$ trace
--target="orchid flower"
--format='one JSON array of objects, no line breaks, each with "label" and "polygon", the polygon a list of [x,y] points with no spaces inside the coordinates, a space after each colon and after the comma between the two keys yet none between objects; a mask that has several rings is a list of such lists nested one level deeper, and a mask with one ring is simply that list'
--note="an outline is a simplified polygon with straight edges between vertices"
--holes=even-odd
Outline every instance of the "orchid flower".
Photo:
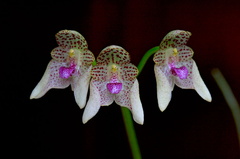
[{"label": "orchid flower", "polygon": [[75,99],[80,108],[84,107],[86,102],[86,98],[88,90],[92,65],[94,60],[94,56],[91,51],[88,50],[88,46],[86,41],[84,37],[79,33],[75,31],[71,30],[62,30],[56,34],[56,40],[59,46],[53,49],[51,53],[52,59],[49,63],[45,72],[41,80],[34,89],[31,94],[30,99],[36,99],[42,97],[49,89],[54,88],[67,88],[71,83],[71,87],[74,92]]},{"label": "orchid flower", "polygon": [[173,89],[175,83],[179,87],[185,89],[195,89],[200,96],[207,101],[211,103],[211,96],[199,73],[198,68],[195,62],[192,58],[193,54],[193,50],[190,47],[186,46],[186,44],[190,37],[191,33],[186,31],[178,30],[174,30],[167,34],[164,38],[160,44],[160,48],[155,54],[153,59],[155,63],[154,69],[156,78],[157,86],[157,94],[159,107],[161,111],[165,110],[169,103],[171,98],[171,93]]},{"label": "orchid flower", "polygon": [[90,84],[90,96],[83,114],[83,123],[85,123],[94,116],[96,115],[100,108],[100,106],[107,106],[111,104],[115,101],[119,105],[127,108],[132,111],[133,118],[138,124],[143,124],[143,111],[142,106],[139,95],[139,88],[138,81],[136,78],[138,71],[137,67],[133,65],[130,61],[129,53],[121,47],[112,45],[102,50],[97,58],[97,65],[92,68],[91,74],[92,78]]}]

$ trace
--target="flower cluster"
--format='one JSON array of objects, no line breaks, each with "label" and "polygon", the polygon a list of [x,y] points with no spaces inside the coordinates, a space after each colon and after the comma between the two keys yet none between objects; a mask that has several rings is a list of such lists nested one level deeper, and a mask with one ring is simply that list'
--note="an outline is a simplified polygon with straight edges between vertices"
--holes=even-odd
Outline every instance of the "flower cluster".
[{"label": "flower cluster", "polygon": [[[130,62],[130,57],[128,52],[121,47],[113,45],[107,47],[101,51],[96,60],[97,64],[93,65],[95,60],[93,53],[89,50],[85,38],[78,32],[71,30],[62,30],[56,34],[56,39],[59,46],[53,49],[51,53],[52,59],[49,63],[43,77],[31,93],[30,99],[39,98],[43,96],[50,88],[67,88],[70,84],[74,93],[75,99],[80,108],[86,107],[83,114],[83,123],[85,123],[97,114],[101,106],[108,106],[114,102],[123,107],[127,107],[132,113],[133,118],[138,124],[143,124],[144,120],[144,116],[139,93],[139,86],[137,78],[138,72],[138,68]],[[153,59],[155,63],[154,67],[157,84],[157,94],[160,111],[165,110],[171,99],[171,92],[173,89],[175,84],[181,88],[186,89],[195,89],[202,98],[210,102],[211,100],[211,96],[200,75],[196,64],[192,58],[194,52],[186,44],[191,34],[190,32],[180,30],[176,30],[167,34],[160,44],[160,48],[155,54]],[[88,100],[86,103],[89,86],[90,84],[90,95]]]}]

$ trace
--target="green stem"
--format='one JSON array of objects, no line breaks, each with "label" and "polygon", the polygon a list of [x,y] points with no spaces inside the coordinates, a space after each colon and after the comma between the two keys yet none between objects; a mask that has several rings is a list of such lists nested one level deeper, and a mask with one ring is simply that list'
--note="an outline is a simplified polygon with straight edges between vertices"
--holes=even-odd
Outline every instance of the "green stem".
[{"label": "green stem", "polygon": [[150,56],[151,56],[159,50],[160,48],[161,47],[157,46],[155,47],[154,47],[148,50],[144,55],[138,65],[138,73],[139,71],[138,76],[140,74],[142,70]]},{"label": "green stem", "polygon": [[[121,107],[121,110],[125,126],[125,127],[127,134],[130,146],[132,153],[133,159],[142,159],[140,149],[138,143],[137,137],[135,131],[133,121],[131,116],[131,112],[126,108],[125,107]],[[138,68],[139,72],[138,75],[140,74],[142,70],[150,56],[154,54],[155,52],[159,50],[159,46],[155,47],[154,47],[146,52],[139,63]]]},{"label": "green stem", "polygon": [[138,142],[135,131],[133,121],[131,116],[131,112],[126,108],[125,107],[121,107],[122,114],[125,126],[126,131],[128,136],[128,140],[130,145],[130,148],[132,153],[133,159],[140,159],[142,158],[141,155],[140,149],[138,143]]},{"label": "green stem", "polygon": [[214,68],[211,73],[215,80],[223,95],[231,111],[235,122],[237,134],[238,135],[239,147],[240,145],[240,107],[228,83],[221,72],[218,68]]}]

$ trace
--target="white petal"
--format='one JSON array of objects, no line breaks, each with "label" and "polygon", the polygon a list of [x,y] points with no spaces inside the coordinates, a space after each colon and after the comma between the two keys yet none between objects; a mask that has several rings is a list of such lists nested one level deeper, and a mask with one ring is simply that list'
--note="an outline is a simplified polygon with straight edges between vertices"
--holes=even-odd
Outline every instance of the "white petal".
[{"label": "white petal", "polygon": [[167,77],[165,73],[159,68],[161,67],[155,64],[154,69],[156,78],[157,88],[157,92],[158,104],[161,111],[164,111],[167,107],[171,99],[171,93],[173,89],[172,79]]},{"label": "white petal", "polygon": [[138,80],[136,79],[131,89],[130,93],[130,97],[132,108],[133,119],[139,124],[143,125],[144,120],[144,116],[143,111],[142,104],[140,100],[139,91],[139,87]]},{"label": "white petal", "polygon": [[101,105],[101,99],[100,94],[98,90],[95,85],[94,85],[92,81],[91,80],[90,87],[90,96],[83,114],[82,120],[84,124],[89,120],[96,115],[99,110],[99,109]]},{"label": "white petal", "polygon": [[[30,96],[30,99],[36,99],[42,97],[48,90],[45,89],[47,85],[48,81],[50,77],[50,73],[48,72],[50,72],[48,68],[47,68],[42,78],[38,84],[37,85],[32,92]],[[44,91],[45,90],[47,91]]]},{"label": "white petal", "polygon": [[74,90],[74,94],[76,103],[78,104],[81,109],[84,108],[85,104],[86,104],[86,100],[89,86],[91,70],[92,66],[90,66],[86,72],[78,78],[77,82],[75,83]]},{"label": "white petal", "polygon": [[69,86],[70,84],[70,79],[63,79],[59,77],[59,68],[64,65],[64,63],[56,61],[57,60],[51,60],[49,63],[43,76],[39,83],[37,85],[32,92],[30,96],[30,99],[36,99],[42,97],[49,89],[54,88],[65,88]]},{"label": "white petal", "polygon": [[210,93],[208,89],[202,79],[199,73],[198,68],[194,60],[193,62],[193,66],[192,71],[193,75],[192,73],[193,83],[194,87],[198,94],[204,99],[209,102],[213,101],[212,100]]}]

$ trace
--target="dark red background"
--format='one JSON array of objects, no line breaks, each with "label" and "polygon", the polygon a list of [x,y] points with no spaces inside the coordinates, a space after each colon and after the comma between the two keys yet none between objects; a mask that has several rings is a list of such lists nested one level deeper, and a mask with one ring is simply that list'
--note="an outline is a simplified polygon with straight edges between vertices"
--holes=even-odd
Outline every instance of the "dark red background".
[{"label": "dark red background", "polygon": [[201,74],[213,97],[212,103],[205,102],[194,90],[183,90],[175,87],[172,99],[166,111],[160,112],[157,104],[156,89],[156,83],[153,68],[154,64],[151,58],[139,77],[140,87],[140,94],[145,115],[145,122],[143,126],[135,124],[138,139],[143,158],[180,158],[189,159],[202,158],[235,159],[240,158],[239,147],[235,126],[231,113],[210,73],[213,68],[218,67],[223,73],[231,86],[238,101],[240,89],[239,84],[240,70],[239,57],[240,1],[177,1],[155,0],[140,1],[136,0],[126,1],[100,0],[102,1],[89,1],[76,3],[70,2],[45,3],[41,1],[27,2],[9,2],[1,7],[1,53],[2,57],[1,76],[2,86],[1,90],[3,99],[2,110],[2,123],[3,127],[1,131],[6,132],[1,138],[7,142],[1,142],[9,156],[17,155],[18,157],[47,158],[131,158],[131,154],[126,136],[119,106],[114,104],[108,107],[101,108],[99,113],[84,126],[81,121],[83,110],[80,110],[74,100],[73,94],[69,88],[64,90],[50,90],[43,98],[36,100],[29,100],[30,93],[41,78],[50,59],[50,51],[57,46],[54,35],[59,31],[64,29],[75,30],[81,33],[86,39],[90,49],[96,57],[100,51],[107,46],[113,44],[122,46],[130,53],[132,62],[136,65],[147,50],[159,44],[164,36],[171,30],[180,29],[190,31],[192,35],[188,44],[195,52],[194,58],[199,68]]}]

